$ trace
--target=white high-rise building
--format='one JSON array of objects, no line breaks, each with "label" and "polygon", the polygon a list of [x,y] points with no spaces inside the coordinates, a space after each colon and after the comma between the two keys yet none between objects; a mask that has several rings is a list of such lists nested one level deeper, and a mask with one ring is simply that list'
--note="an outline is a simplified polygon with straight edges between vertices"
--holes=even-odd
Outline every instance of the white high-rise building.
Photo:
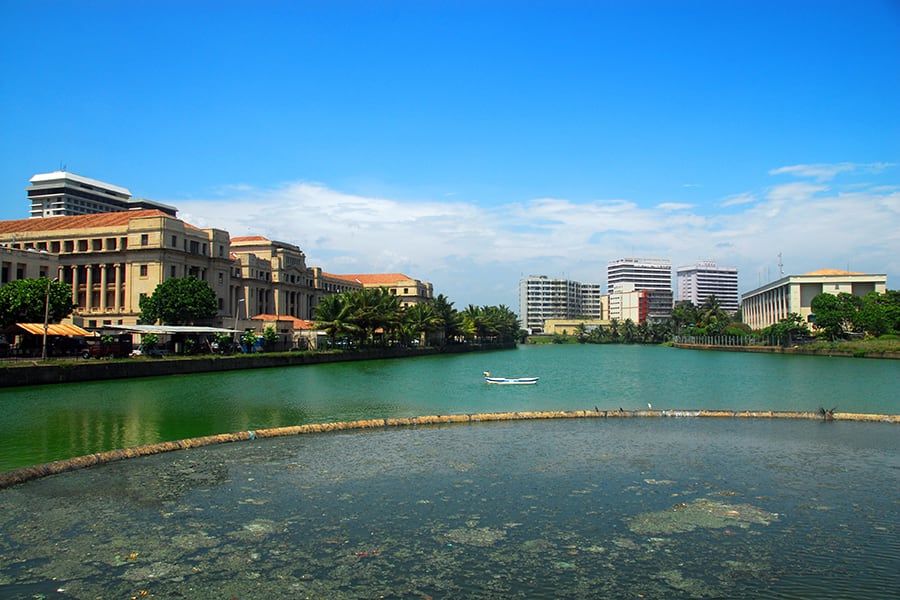
[{"label": "white high-rise building", "polygon": [[738,288],[738,272],[736,267],[719,266],[713,261],[702,261],[695,264],[678,267],[676,271],[678,301],[688,301],[697,306],[701,306],[709,296],[715,296],[721,309],[730,314],[736,313],[739,307]]},{"label": "white high-rise building", "polygon": [[671,317],[673,302],[671,261],[667,259],[637,258],[624,258],[608,262],[607,279],[607,286],[608,292],[611,296],[618,291],[633,290],[646,290],[650,292],[649,296],[648,319],[653,320],[661,320]]},{"label": "white high-rise building", "polygon": [[602,304],[599,284],[582,283],[566,279],[549,278],[543,275],[533,275],[520,281],[519,298],[519,317],[523,327],[533,333],[543,333],[544,323],[547,319],[571,319],[575,318],[602,319]]},{"label": "white high-rise building", "polygon": [[73,216],[144,209],[159,210],[174,218],[178,213],[174,207],[145,199],[132,198],[129,189],[63,171],[33,175],[30,181],[31,185],[26,189],[31,205],[30,218],[40,218],[62,216]]}]

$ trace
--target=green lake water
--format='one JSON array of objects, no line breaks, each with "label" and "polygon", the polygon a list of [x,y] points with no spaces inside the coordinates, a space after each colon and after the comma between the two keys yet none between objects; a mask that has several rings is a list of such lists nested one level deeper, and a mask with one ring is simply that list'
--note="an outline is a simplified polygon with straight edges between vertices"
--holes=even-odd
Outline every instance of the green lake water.
[{"label": "green lake water", "polygon": [[[562,346],[520,346],[518,350],[178,376],[0,390],[0,471],[106,450],[198,436],[300,424],[388,417],[520,410],[641,409],[652,403],[654,409],[712,409],[812,411],[822,407],[848,412],[891,414],[900,413],[900,361],[677,350],[663,347],[566,345]],[[537,386],[491,386],[483,383],[483,370],[499,376],[540,376]]]}]

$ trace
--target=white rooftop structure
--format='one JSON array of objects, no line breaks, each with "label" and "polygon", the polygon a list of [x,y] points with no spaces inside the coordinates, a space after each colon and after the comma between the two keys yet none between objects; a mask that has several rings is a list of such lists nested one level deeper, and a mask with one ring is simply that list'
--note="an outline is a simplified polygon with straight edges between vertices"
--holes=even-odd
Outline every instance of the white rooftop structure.
[{"label": "white rooftop structure", "polygon": [[156,209],[172,216],[177,216],[177,208],[168,205],[144,199],[132,198],[129,189],[64,171],[55,171],[50,173],[36,174],[30,180],[31,185],[26,189],[31,205],[30,218],[40,218],[62,216],[72,216],[142,209]]}]

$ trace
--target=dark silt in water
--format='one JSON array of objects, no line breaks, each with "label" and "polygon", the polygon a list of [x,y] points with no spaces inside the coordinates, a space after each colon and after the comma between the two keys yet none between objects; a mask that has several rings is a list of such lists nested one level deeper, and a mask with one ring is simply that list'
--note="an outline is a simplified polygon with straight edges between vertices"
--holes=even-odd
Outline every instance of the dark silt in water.
[{"label": "dark silt in water", "polygon": [[525,599],[590,598],[900,598],[900,457],[896,425],[872,423],[735,419],[562,419],[377,430],[255,440],[134,459],[37,480],[0,491],[0,598],[517,598]]}]

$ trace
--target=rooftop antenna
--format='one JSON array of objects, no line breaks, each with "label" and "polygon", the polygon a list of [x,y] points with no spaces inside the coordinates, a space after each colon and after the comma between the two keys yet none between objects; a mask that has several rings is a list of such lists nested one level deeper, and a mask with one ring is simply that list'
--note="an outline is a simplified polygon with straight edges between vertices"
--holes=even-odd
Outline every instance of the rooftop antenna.
[{"label": "rooftop antenna", "polygon": [[779,276],[782,277],[784,276],[783,264],[782,257],[782,253],[778,254],[779,263],[778,261],[779,271]]}]

